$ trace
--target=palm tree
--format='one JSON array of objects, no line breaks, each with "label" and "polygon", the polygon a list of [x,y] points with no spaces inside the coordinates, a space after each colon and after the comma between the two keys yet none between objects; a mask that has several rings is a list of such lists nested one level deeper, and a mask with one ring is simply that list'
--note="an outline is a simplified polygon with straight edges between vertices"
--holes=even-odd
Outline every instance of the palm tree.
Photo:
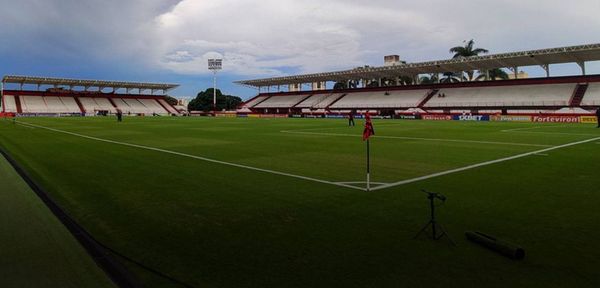
[{"label": "palm tree", "polygon": [[498,68],[486,71],[479,71],[479,75],[476,80],[507,80],[509,79],[509,75],[502,69]]},{"label": "palm tree", "polygon": [[444,77],[440,79],[440,82],[443,83],[457,83],[461,81],[461,79],[465,79],[464,78],[461,74],[462,73],[445,72],[447,73],[443,73],[443,75]]},{"label": "palm tree", "polygon": [[[454,52],[453,59],[460,58],[465,58],[477,56],[481,54],[487,54],[489,51],[483,48],[474,48],[474,42],[473,38],[469,41],[463,41],[464,46],[459,46],[453,47],[448,51],[453,54]],[[469,82],[473,80],[474,71],[464,71],[467,73]]]},{"label": "palm tree", "polygon": [[421,77],[419,82],[422,84],[434,84],[439,82],[439,75],[436,73],[432,74],[428,75],[430,76],[425,76]]},{"label": "palm tree", "polygon": [[357,88],[358,86],[359,80],[351,80],[347,81],[339,81],[334,84],[334,90],[351,89]]}]

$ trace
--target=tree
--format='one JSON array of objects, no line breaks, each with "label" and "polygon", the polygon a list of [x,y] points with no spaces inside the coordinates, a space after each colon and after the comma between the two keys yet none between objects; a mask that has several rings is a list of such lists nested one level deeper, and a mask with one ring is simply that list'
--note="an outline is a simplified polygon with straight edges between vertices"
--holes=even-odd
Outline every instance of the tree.
[{"label": "tree", "polygon": [[379,80],[377,79],[371,79],[366,86],[366,87],[371,88],[376,88],[380,86],[379,84]]},{"label": "tree", "polygon": [[476,80],[507,80],[509,79],[509,75],[503,69],[497,68],[496,69],[488,70],[486,74],[486,71],[479,71],[479,75]]},{"label": "tree", "polygon": [[461,73],[445,72],[447,73],[443,73],[443,75],[444,77],[440,79],[440,82],[443,83],[456,83],[460,82],[462,77]]},{"label": "tree", "polygon": [[[196,98],[190,101],[188,105],[188,111],[199,111],[208,112],[213,110],[213,88],[210,88],[203,92],[199,92]],[[216,90],[217,98],[216,105],[217,111],[226,110],[233,110],[237,108],[242,102],[241,98],[236,96],[227,95],[223,95],[221,91],[218,89]]]},{"label": "tree", "polygon": [[177,104],[179,103],[177,99],[173,97],[167,95],[166,97],[165,95],[165,98],[166,102],[173,106],[179,105]]},{"label": "tree", "polygon": [[359,81],[357,80],[350,80],[348,81],[339,81],[335,83],[333,88],[334,90],[353,89],[358,87]]},{"label": "tree", "polygon": [[[483,48],[474,48],[474,42],[472,38],[469,42],[463,40],[464,46],[458,46],[450,48],[449,52],[454,53],[453,57],[454,59],[459,58],[465,58],[477,56],[481,54],[487,54],[489,51]],[[469,82],[473,80],[474,71],[464,71],[467,73]]]},{"label": "tree", "polygon": [[333,87],[333,90],[342,90],[347,89],[347,83],[342,81],[343,82],[336,82]]},{"label": "tree", "polygon": [[437,73],[433,73],[435,74],[430,74],[429,76],[425,76],[421,77],[419,82],[422,84],[433,84],[438,83],[439,79],[438,79],[439,77]]}]

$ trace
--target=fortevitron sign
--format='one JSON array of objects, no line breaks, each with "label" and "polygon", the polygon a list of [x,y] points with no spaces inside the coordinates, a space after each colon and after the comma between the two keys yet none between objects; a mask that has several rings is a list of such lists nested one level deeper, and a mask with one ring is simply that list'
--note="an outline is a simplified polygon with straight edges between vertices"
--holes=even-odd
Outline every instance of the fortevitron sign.
[{"label": "fortevitron sign", "polygon": [[580,117],[578,116],[534,116],[532,120],[534,121],[532,122],[553,123],[579,123],[580,121]]}]

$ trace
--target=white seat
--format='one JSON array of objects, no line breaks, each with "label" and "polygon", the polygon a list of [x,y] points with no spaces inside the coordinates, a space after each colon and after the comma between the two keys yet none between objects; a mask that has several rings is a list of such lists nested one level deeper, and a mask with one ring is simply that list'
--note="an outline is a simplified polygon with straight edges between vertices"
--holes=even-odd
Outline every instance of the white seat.
[{"label": "white seat", "polygon": [[367,92],[349,93],[331,106],[332,109],[354,108],[358,109],[363,108],[412,108],[417,107],[424,98],[429,94],[430,90],[422,89],[417,90],[407,90],[391,91],[387,92],[383,91],[373,92]]},{"label": "white seat", "polygon": [[[506,86],[482,87],[456,88],[446,88],[441,90],[432,98],[426,103],[425,107],[479,107],[502,106],[567,106],[576,86],[575,84],[549,84],[547,85],[528,85]],[[438,97],[441,95],[445,95],[445,97]]]},{"label": "white seat", "polygon": [[600,83],[593,83],[589,84],[588,88],[582,100],[581,105],[586,106],[600,106]]},{"label": "white seat", "polygon": [[309,95],[303,93],[303,95],[281,96],[274,96],[255,106],[254,108],[284,108],[284,109],[293,107]]},{"label": "white seat", "polygon": [[4,95],[3,102],[4,105],[2,110],[5,112],[15,113],[18,112],[17,109],[16,103],[15,96],[11,95]]}]

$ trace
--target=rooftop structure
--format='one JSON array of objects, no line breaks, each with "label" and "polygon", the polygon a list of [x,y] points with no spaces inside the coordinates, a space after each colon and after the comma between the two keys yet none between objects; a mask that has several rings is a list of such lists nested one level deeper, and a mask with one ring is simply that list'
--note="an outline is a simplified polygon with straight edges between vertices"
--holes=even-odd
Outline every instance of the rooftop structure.
[{"label": "rooftop structure", "polygon": [[550,77],[550,64],[577,63],[581,68],[583,76],[585,73],[585,62],[600,60],[600,44],[585,45],[555,48],[497,54],[445,60],[440,60],[416,63],[410,63],[378,67],[364,67],[347,70],[330,72],[250,80],[238,81],[234,83],[256,88],[302,84],[333,81],[338,82],[361,79],[397,79],[401,76],[415,77],[421,74],[430,74],[452,72],[458,72],[478,70],[484,71],[499,68],[509,68],[513,71],[518,71],[518,67],[531,66],[540,66],[546,71],[546,75]]},{"label": "rooftop structure", "polygon": [[95,80],[84,80],[80,79],[58,78],[42,77],[20,76],[8,75],[3,77],[2,82],[3,90],[5,84],[18,84],[22,91],[24,85],[37,85],[37,91],[43,86],[50,86],[55,88],[68,87],[70,91],[77,87],[83,88],[84,91],[90,91],[90,89],[100,91],[107,88],[112,89],[112,93],[120,89],[125,89],[127,94],[129,94],[131,90],[138,90],[140,95],[144,91],[150,90],[152,95],[157,91],[162,91],[164,95],[170,90],[177,88],[180,85],[176,84],[150,83],[138,82],[111,81]]}]

